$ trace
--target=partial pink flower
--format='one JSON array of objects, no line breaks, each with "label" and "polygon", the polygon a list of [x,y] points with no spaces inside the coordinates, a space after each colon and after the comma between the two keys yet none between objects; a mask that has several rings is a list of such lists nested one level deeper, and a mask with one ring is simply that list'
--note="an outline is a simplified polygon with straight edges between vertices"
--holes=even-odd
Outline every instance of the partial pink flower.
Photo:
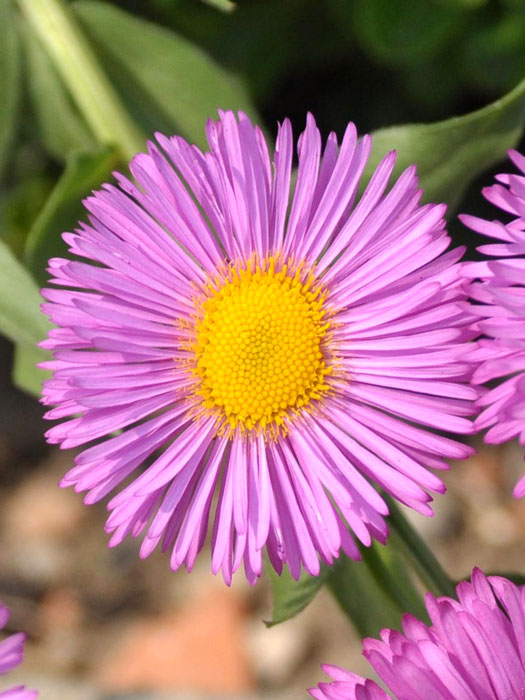
[{"label": "partial pink flower", "polygon": [[403,632],[386,629],[381,632],[381,639],[365,639],[362,646],[364,654],[389,692],[385,692],[376,682],[332,666],[323,667],[333,680],[310,690],[310,694],[319,700],[474,700],[505,700],[525,698],[525,587],[518,587],[506,578],[495,576],[486,577],[479,569],[474,569],[470,582],[460,583],[456,588],[458,600],[426,594],[426,606],[431,622],[430,627],[408,614],[403,617]]},{"label": "partial pink flower", "polygon": [[[25,641],[25,635],[22,633],[17,633],[8,637],[0,642],[0,674],[5,674],[20,664],[23,659],[23,653]],[[38,692],[33,690],[28,690],[23,686],[18,686],[4,691],[0,691],[0,700],[32,700],[38,696]],[[0,629],[4,628],[9,618],[9,612],[7,608],[0,603]]]},{"label": "partial pink flower", "polygon": [[[504,223],[498,220],[488,221],[469,215],[459,216],[463,223],[478,233],[498,241],[478,247],[479,252],[497,259],[473,263],[465,266],[465,273],[481,281],[473,282],[470,296],[478,303],[477,310],[482,317],[478,325],[486,338],[478,340],[478,348],[470,357],[481,364],[473,376],[473,382],[480,384],[496,379],[501,380],[479,400],[482,410],[476,421],[477,429],[488,429],[484,439],[489,443],[501,443],[516,437],[525,446],[525,176],[516,174],[500,174],[496,178],[499,183],[483,189],[483,194],[487,200],[512,216],[511,221]],[[525,174],[525,157],[511,149],[509,156],[521,172]],[[514,488],[514,496],[519,497],[525,496],[525,475]]]},{"label": "partial pink flower", "polygon": [[354,124],[349,124],[340,147],[331,133],[322,152],[321,136],[311,115],[298,142],[297,180],[292,188],[293,138],[288,119],[279,128],[274,154],[270,153],[262,132],[244,115],[227,112],[206,127],[210,150],[204,153],[181,138],[161,136],[129,164],[135,183],[117,173],[118,187],[108,184],[85,201],[90,222],[63,236],[73,254],[88,261],[52,259],[49,268],[58,289],[44,289],[44,310],[56,325],[43,345],[56,353],[44,366],[55,371],[43,390],[43,403],[56,406],[46,418],[66,420],[47,432],[48,441],[69,449],[95,442],[80,454],[61,484],[85,492],[89,504],[120,488],[109,502],[111,546],[143,532],[142,557],[159,546],[171,552],[171,568],[192,567],[211,530],[212,571],[221,571],[227,583],[242,563],[250,583],[260,576],[264,549],[277,572],[286,564],[297,579],[303,566],[311,575],[318,574],[321,560],[330,564],[342,550],[353,559],[360,556],[351,532],[365,545],[386,539],[388,509],[377,487],[423,514],[432,515],[430,491],[442,493],[445,485],[429,469],[447,469],[446,458],[464,458],[472,449],[435,431],[469,434],[477,391],[470,386],[471,365],[464,360],[474,317],[466,299],[458,249],[445,252],[451,242],[445,230],[444,205],[423,205],[414,166],[409,168],[389,187],[396,154],[388,153],[358,196],[371,145],[370,136],[358,139]]}]

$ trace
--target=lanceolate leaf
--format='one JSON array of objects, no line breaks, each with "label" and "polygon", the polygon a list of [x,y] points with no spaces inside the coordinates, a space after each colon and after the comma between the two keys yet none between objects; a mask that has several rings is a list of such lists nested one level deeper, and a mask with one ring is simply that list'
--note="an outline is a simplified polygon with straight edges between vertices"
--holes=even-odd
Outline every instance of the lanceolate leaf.
[{"label": "lanceolate leaf", "polygon": [[270,565],[266,569],[271,582],[273,599],[272,606],[272,618],[265,623],[270,627],[292,618],[304,609],[312,600],[325,582],[331,571],[330,567],[322,566],[319,577],[312,577],[304,572],[298,582],[293,579],[287,569],[284,569],[282,574],[278,575]]},{"label": "lanceolate leaf", "polygon": [[23,35],[27,68],[28,87],[31,104],[43,144],[50,154],[61,161],[66,159],[72,152],[89,149],[96,144],[87,126],[70,97],[61,79],[49,57],[29,24],[25,22]]},{"label": "lanceolate leaf", "polygon": [[377,582],[364,561],[355,562],[344,556],[338,564],[333,569],[326,583],[345,614],[352,622],[358,632],[362,636],[375,636],[384,628],[399,628],[403,612]]},{"label": "lanceolate leaf", "polygon": [[[391,532],[387,546],[375,542],[369,547],[361,547],[363,559],[373,578],[378,590],[383,592],[399,611],[410,613],[421,619],[425,619],[427,614],[421,594],[415,587],[411,574],[401,553],[402,549],[397,538]],[[384,627],[385,623],[378,618],[378,623]]]},{"label": "lanceolate leaf", "polygon": [[14,256],[6,245],[0,241],[0,332],[14,342],[33,347],[44,338],[50,325],[40,310],[40,304],[42,300],[37,286],[28,272]]},{"label": "lanceolate leaf", "polygon": [[18,28],[11,0],[0,0],[0,174],[4,169],[16,126],[18,105],[20,89],[20,60]]},{"label": "lanceolate leaf", "polygon": [[47,279],[46,267],[49,258],[66,254],[66,246],[61,237],[62,232],[71,231],[79,220],[87,216],[81,200],[111,177],[111,173],[118,163],[117,153],[108,147],[102,147],[96,150],[85,153],[74,153],[70,155],[64,172],[32,227],[26,243],[25,258],[29,268],[37,280],[42,283]]},{"label": "lanceolate leaf", "polygon": [[242,82],[216,63],[198,47],[173,32],[129,14],[107,3],[84,0],[72,4],[80,21],[98,53],[104,67],[132,116],[145,133],[152,134],[156,129],[179,133],[200,146],[205,144],[204,126],[207,118],[216,117],[218,108],[243,110],[260,122],[250,99]]},{"label": "lanceolate leaf", "polygon": [[279,577],[271,567],[267,567],[272,589],[273,598],[272,619],[265,624],[272,626],[292,618],[303,610],[313,599],[323,585],[327,585],[348,618],[362,635],[374,636],[384,627],[399,627],[403,612],[410,612],[422,618],[426,615],[421,597],[414,587],[409,573],[398,551],[375,543],[370,548],[361,547],[363,561],[355,562],[342,554],[332,567],[323,565],[319,577],[311,577],[304,573],[296,582],[286,570]]},{"label": "lanceolate leaf", "polygon": [[457,205],[470,181],[489,167],[504,158],[507,150],[516,145],[523,131],[525,123],[525,79],[516,88],[499,100],[481,109],[466,115],[430,124],[412,124],[381,129],[375,132],[372,154],[367,171],[369,176],[386,152],[395,149],[399,152],[396,168],[398,173],[412,163],[416,163],[424,193],[425,201],[445,201],[452,209]]}]

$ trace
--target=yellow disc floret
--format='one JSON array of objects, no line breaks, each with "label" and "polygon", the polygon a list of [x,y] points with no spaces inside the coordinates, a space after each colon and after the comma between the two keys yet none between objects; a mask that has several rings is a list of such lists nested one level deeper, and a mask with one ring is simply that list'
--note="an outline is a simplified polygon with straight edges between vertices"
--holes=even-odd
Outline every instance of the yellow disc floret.
[{"label": "yellow disc floret", "polygon": [[230,266],[225,275],[208,286],[207,294],[198,302],[198,316],[192,348],[194,359],[192,370],[197,379],[195,391],[205,409],[216,411],[224,424],[231,431],[236,429],[261,431],[266,435],[275,435],[284,431],[285,418],[322,397],[329,389],[325,378],[331,371],[325,341],[330,325],[322,291],[315,283],[314,277],[300,266],[280,265],[277,256],[261,262],[252,260],[244,265]]}]

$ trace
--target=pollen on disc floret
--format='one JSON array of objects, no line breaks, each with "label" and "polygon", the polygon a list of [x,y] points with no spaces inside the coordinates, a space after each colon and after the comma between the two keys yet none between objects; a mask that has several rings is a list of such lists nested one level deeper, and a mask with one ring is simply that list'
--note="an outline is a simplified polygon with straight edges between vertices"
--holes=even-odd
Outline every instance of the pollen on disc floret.
[{"label": "pollen on disc floret", "polygon": [[323,290],[316,282],[313,272],[290,262],[282,263],[277,255],[260,261],[255,258],[229,266],[222,277],[209,284],[206,295],[197,300],[198,310],[194,341],[192,345],[194,360],[192,371],[197,379],[195,391],[205,409],[215,411],[224,426],[229,430],[254,430],[268,436],[286,432],[285,419],[301,409],[311,409],[313,401],[320,399],[330,389],[325,379],[332,371],[327,349],[327,343],[330,326]]}]

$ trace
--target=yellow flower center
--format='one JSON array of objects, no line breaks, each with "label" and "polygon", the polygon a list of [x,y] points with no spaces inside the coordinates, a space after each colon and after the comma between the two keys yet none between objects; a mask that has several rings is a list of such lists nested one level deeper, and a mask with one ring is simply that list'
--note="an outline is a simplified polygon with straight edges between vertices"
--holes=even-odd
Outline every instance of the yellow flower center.
[{"label": "yellow flower center", "polygon": [[206,296],[200,300],[193,346],[194,360],[192,371],[198,377],[196,392],[205,408],[217,412],[230,432],[237,429],[261,431],[270,436],[286,432],[285,418],[305,407],[310,408],[313,401],[321,398],[330,389],[325,380],[333,368],[327,363],[328,352],[325,346],[330,324],[321,288],[315,284],[314,276],[300,266],[281,265],[278,257],[274,256],[262,262],[252,260],[243,266],[231,266],[221,279],[209,284]]}]

